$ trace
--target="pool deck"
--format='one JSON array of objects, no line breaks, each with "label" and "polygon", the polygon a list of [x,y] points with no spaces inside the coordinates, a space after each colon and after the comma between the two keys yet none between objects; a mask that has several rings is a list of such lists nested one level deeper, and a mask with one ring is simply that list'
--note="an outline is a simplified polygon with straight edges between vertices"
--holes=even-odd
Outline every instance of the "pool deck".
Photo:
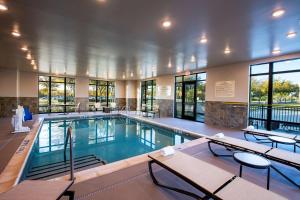
[{"label": "pool deck", "polygon": [[[183,196],[162,190],[153,185],[148,175],[146,164],[148,160],[147,154],[146,154],[98,167],[82,171],[76,173],[76,183],[73,187],[76,192],[76,199],[93,199],[101,196],[101,200],[104,195],[108,199],[119,199],[118,193],[112,192],[110,188],[121,189],[126,189],[125,194],[121,198],[128,199],[138,199],[138,196],[131,195],[145,195],[142,199],[153,199],[152,193],[158,194],[157,199],[190,199]],[[16,168],[21,169],[26,159],[26,153],[28,154],[30,149],[24,154],[22,159],[19,158],[17,163],[12,161],[16,155],[19,145],[30,136],[33,143],[34,138],[38,131],[36,122],[44,118],[69,117],[103,115],[107,115],[100,112],[95,113],[87,113],[63,115],[52,114],[48,115],[39,115],[35,116],[33,121],[28,123],[28,126],[34,127],[34,134],[11,134],[11,127],[9,119],[0,119],[0,151],[1,155],[0,160],[0,191],[5,191],[15,184],[10,179],[5,186],[1,180],[1,176],[3,179],[3,169],[12,171],[16,172]],[[240,130],[226,129],[208,126],[202,123],[173,118],[147,118],[138,116],[133,113],[121,113],[126,116],[148,122],[175,130],[183,130],[188,133],[196,136],[211,135],[221,132],[228,136],[239,138],[243,138],[243,134]],[[233,160],[213,157],[207,148],[206,141],[202,139],[201,141],[187,143],[180,147],[188,152],[194,152],[194,149],[200,149],[195,146],[201,146],[201,152],[196,152],[196,155],[204,155],[199,158],[218,166],[224,167],[230,171],[237,174],[238,165]],[[271,190],[291,199],[295,199],[296,195],[300,195],[300,190],[291,185],[286,181],[272,173],[271,186]],[[257,172],[257,170],[253,171],[249,169],[249,174],[245,172],[246,179],[263,186],[265,185],[264,181],[265,173]],[[135,191],[133,186],[128,186],[123,182],[135,185],[138,184],[141,186],[141,192],[130,192],[130,190]],[[291,176],[296,177],[300,177],[293,170],[287,169],[287,173]],[[56,178],[59,179],[67,179],[68,176]],[[122,180],[114,178],[118,173],[117,177],[122,177]],[[9,172],[5,177],[11,179]],[[110,180],[104,184],[103,181],[107,179]],[[285,170],[285,167],[281,166],[280,167]],[[16,181],[18,177],[14,175]],[[7,189],[1,189],[3,186]]]}]

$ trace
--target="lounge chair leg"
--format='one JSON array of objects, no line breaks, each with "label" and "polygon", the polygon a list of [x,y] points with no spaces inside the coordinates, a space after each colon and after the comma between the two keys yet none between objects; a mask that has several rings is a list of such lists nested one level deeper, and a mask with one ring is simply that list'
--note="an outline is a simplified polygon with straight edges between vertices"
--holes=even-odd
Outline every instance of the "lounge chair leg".
[{"label": "lounge chair leg", "polygon": [[68,196],[69,198],[69,200],[74,200],[75,194],[75,192],[73,191],[67,191],[62,195],[64,196]]},{"label": "lounge chair leg", "polygon": [[[222,157],[232,157],[232,155],[226,154],[228,155],[223,154],[225,155],[221,154],[218,154],[213,151],[211,147],[211,143],[213,142],[209,141],[208,144],[209,149],[214,156],[219,157],[219,156]],[[229,151],[229,148],[228,150],[226,146],[225,148]]]},{"label": "lounge chair leg", "polygon": [[286,179],[291,183],[298,187],[300,190],[300,185],[298,184],[294,181],[284,174],[279,170],[275,167],[273,166],[270,167],[273,169],[282,176]]},{"label": "lounge chair leg", "polygon": [[267,190],[269,190],[270,184],[270,167],[268,167],[267,178]]},{"label": "lounge chair leg", "polygon": [[240,165],[240,168],[239,177],[242,177],[242,167],[244,166]]},{"label": "lounge chair leg", "polygon": [[177,188],[164,185],[159,183],[157,179],[155,177],[153,173],[152,166],[153,162],[154,164],[155,162],[156,161],[152,160],[148,162],[149,173],[151,177],[154,184],[160,187],[166,188],[167,189],[172,190],[176,192],[181,193],[194,198],[199,200],[204,198],[198,196],[198,195],[181,189]]}]

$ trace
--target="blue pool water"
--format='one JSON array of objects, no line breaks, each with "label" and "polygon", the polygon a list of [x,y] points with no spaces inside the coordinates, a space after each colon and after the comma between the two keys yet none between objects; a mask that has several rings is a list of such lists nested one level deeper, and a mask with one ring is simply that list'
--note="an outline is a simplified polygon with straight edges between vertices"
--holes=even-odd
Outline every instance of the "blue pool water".
[{"label": "blue pool water", "polygon": [[24,172],[23,177],[33,168],[40,166],[62,161],[64,160],[64,145],[67,129],[72,120],[73,151],[74,157],[80,157],[90,155],[92,155],[108,163],[124,159],[149,152],[160,149],[166,146],[179,144],[194,139],[190,136],[177,134],[171,130],[165,129],[142,122],[119,116],[112,117],[103,117],[83,119],[72,119],[46,120],[43,124],[32,150]]}]

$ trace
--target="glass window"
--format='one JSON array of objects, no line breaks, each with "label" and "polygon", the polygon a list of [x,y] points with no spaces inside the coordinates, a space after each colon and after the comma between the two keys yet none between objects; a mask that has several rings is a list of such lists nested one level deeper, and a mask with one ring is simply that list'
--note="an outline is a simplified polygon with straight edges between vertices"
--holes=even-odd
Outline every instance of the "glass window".
[{"label": "glass window", "polygon": [[269,73],[269,64],[261,64],[257,65],[252,65],[251,68],[251,73],[252,75],[256,74]]},{"label": "glass window", "polygon": [[39,112],[41,113],[56,112],[70,112],[75,111],[75,79],[73,78],[58,77],[44,76],[39,76]]},{"label": "glass window", "polygon": [[274,64],[274,72],[287,71],[296,70],[300,70],[300,59],[294,59],[296,60],[291,60],[276,62]]},{"label": "glass window", "polygon": [[197,80],[206,80],[206,73],[200,73],[198,74],[197,75]]},{"label": "glass window", "polygon": [[[251,78],[250,91],[249,120],[249,124],[253,125],[257,128],[283,132],[300,132],[300,97],[299,93],[300,87],[300,83],[299,79],[300,75],[300,59],[296,59],[294,60],[280,61],[267,63],[267,64],[251,66],[251,72],[250,76]],[[265,69],[269,68],[270,70],[267,74],[263,75],[251,74],[253,73],[260,73],[252,68],[256,66],[264,66]]]},{"label": "glass window", "polygon": [[175,117],[180,118],[190,119],[202,122],[204,122],[205,117],[205,98],[206,76],[206,72],[201,72],[203,73],[198,73],[189,75],[177,76],[175,79],[175,109],[174,107],[175,113]]},{"label": "glass window", "polygon": [[149,110],[153,110],[153,106],[155,105],[156,87],[156,81],[154,80],[150,80],[148,81],[143,81],[141,85],[142,86],[141,89],[141,104],[142,110],[143,108],[144,110],[143,105],[146,105],[146,109]]},{"label": "glass window", "polygon": [[95,109],[94,104],[95,106],[95,102],[99,102],[102,106],[110,106],[112,102],[115,102],[115,82],[110,81],[94,80],[90,80],[89,83],[89,105],[91,110]]},{"label": "glass window", "polygon": [[184,81],[192,81],[196,80],[196,74],[194,74],[190,75],[184,76]]}]

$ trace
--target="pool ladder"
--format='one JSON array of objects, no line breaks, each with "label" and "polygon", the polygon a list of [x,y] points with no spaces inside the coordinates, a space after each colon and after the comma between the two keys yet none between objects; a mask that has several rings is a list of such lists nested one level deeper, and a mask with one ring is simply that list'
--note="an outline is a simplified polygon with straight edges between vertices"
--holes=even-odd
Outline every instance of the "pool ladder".
[{"label": "pool ladder", "polygon": [[74,180],[75,179],[74,174],[74,167],[73,152],[73,148],[72,131],[72,126],[71,126],[73,122],[72,120],[67,130],[67,134],[65,143],[64,144],[64,161],[66,164],[66,152],[68,141],[69,139],[70,141],[70,151],[69,149],[70,155],[70,180]]},{"label": "pool ladder", "polygon": [[[107,164],[106,163],[106,162],[98,158],[94,155],[88,155],[75,158],[73,158],[73,151],[72,128],[72,122],[71,122],[67,130],[67,134],[66,139],[64,145],[64,160],[62,161],[51,163],[44,165],[36,166],[31,168],[26,176],[26,179],[36,180],[43,179],[48,179],[63,175],[64,175],[69,172],[70,172],[70,180],[74,180],[75,178],[74,174],[74,170],[89,168],[93,166],[98,166]],[[67,160],[67,148],[69,142],[69,156],[70,158],[71,159]]]}]

